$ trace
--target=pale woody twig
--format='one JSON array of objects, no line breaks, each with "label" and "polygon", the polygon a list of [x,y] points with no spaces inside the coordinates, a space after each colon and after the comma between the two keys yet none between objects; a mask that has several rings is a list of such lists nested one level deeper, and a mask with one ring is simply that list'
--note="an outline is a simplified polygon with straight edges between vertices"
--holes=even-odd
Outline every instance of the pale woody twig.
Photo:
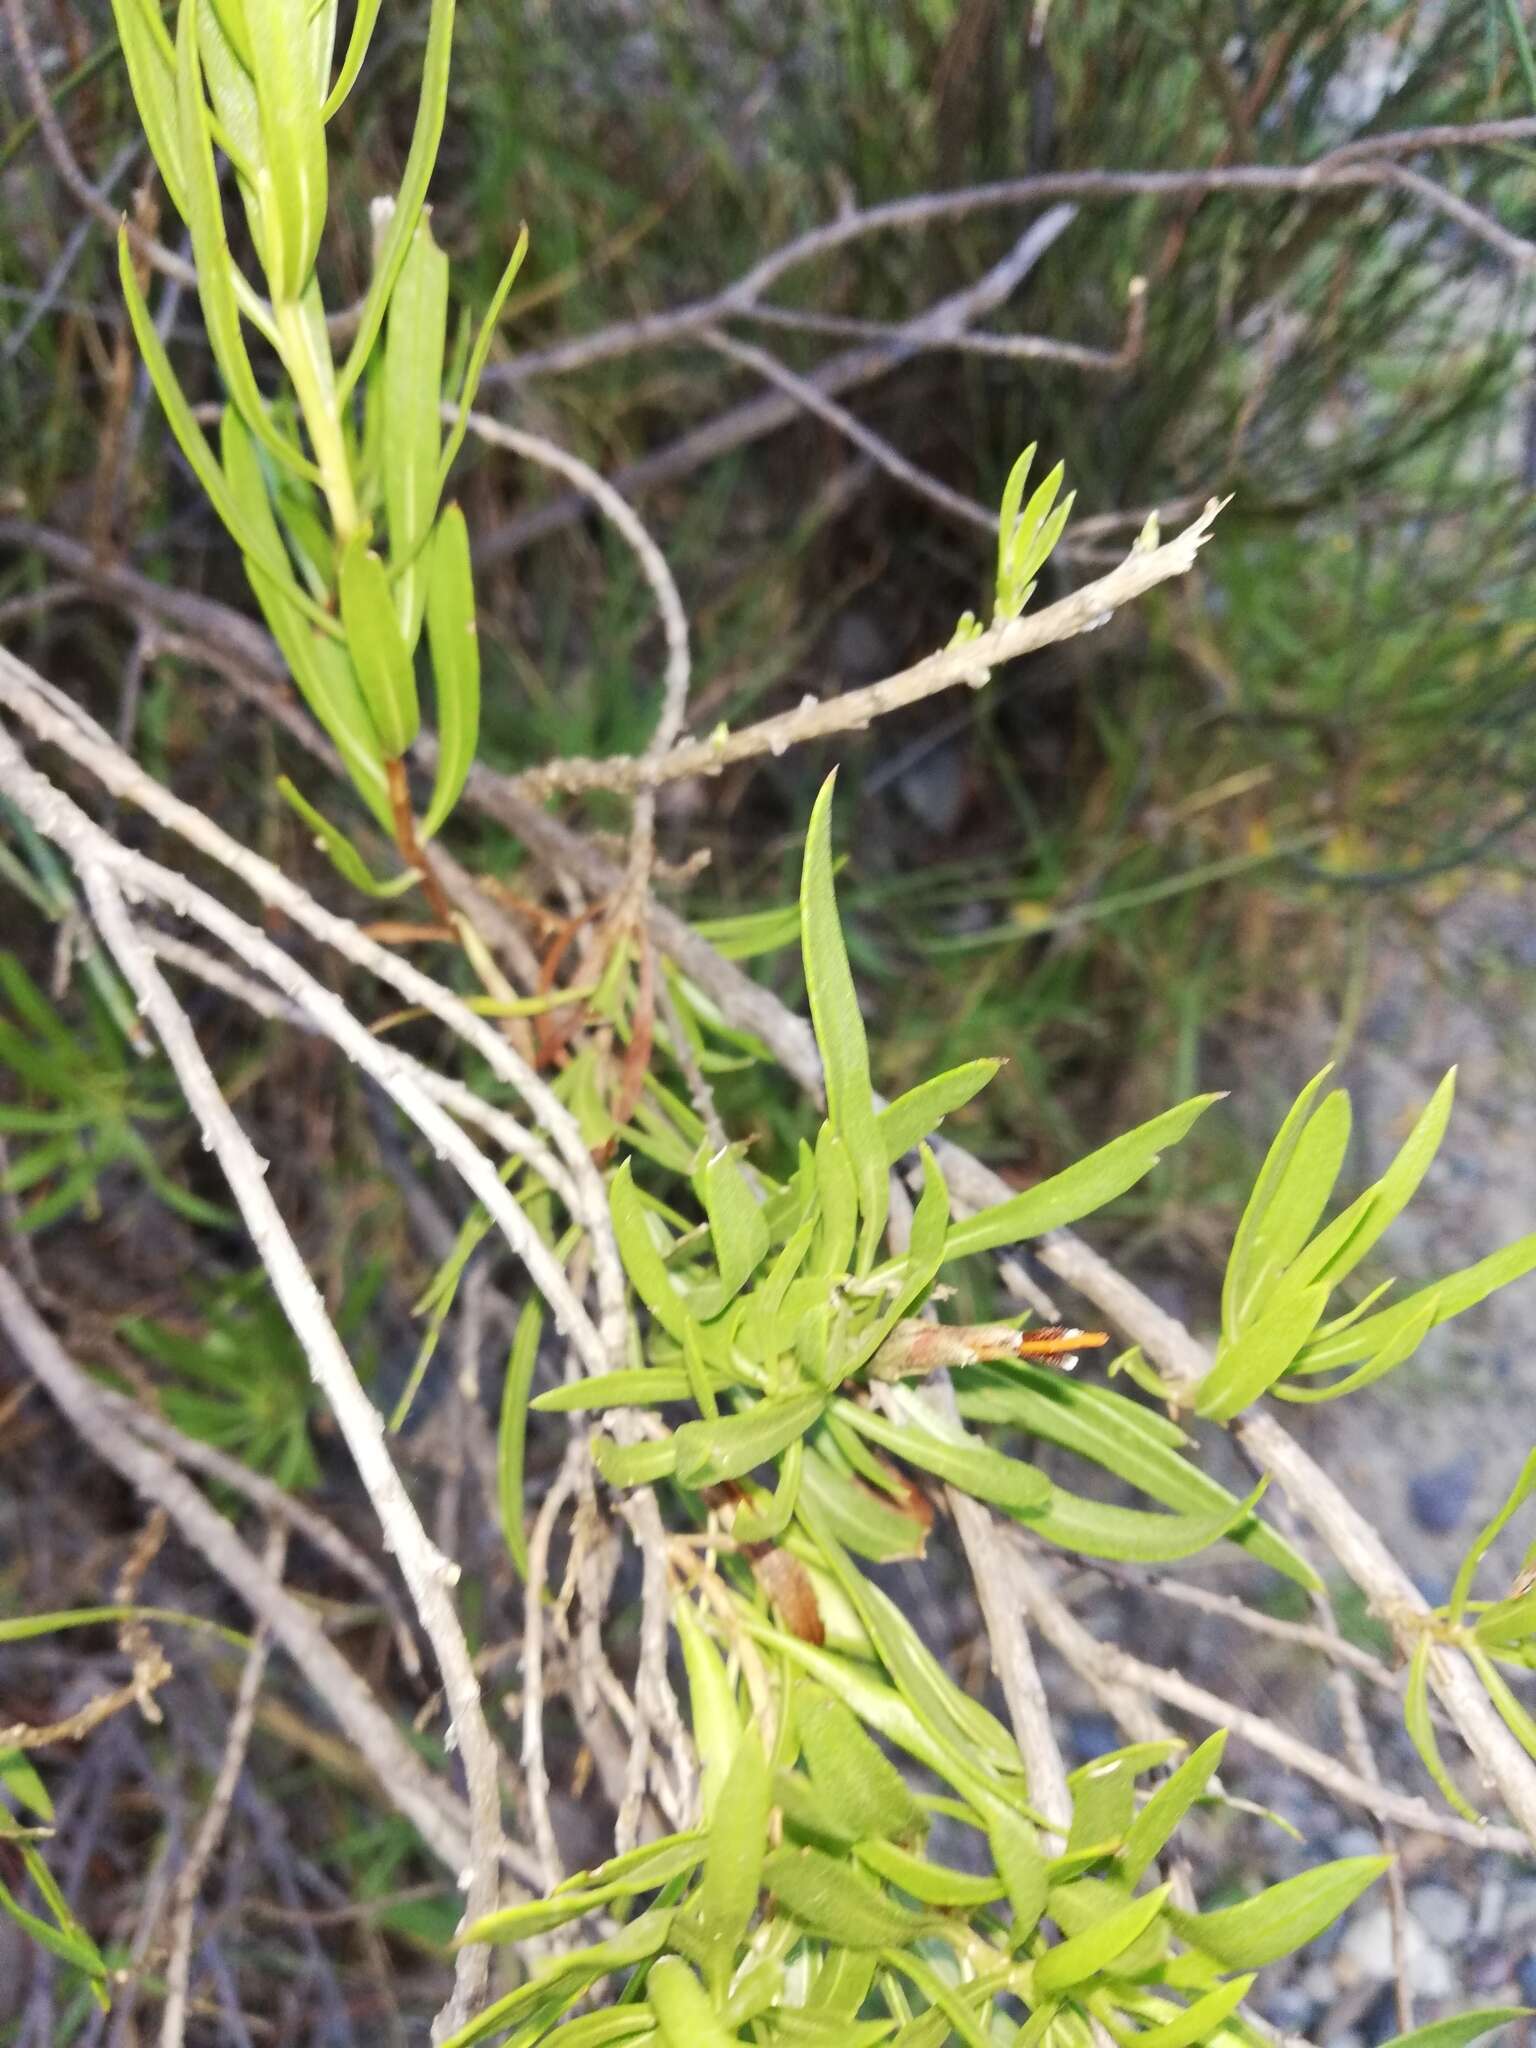
[{"label": "pale woody twig", "polygon": [[631,791],[697,775],[713,775],[738,762],[767,753],[776,756],[809,741],[865,728],[876,719],[959,685],[980,686],[993,669],[1024,654],[1083,633],[1161,583],[1189,572],[1221,506],[1213,500],[1199,518],[1173,539],[1147,552],[1132,553],[1117,569],[1039,611],[996,624],[971,642],[936,652],[906,670],[878,682],[823,700],[813,700],[744,729],[684,742],[659,759],[559,760],[517,779],[513,786],[519,796],[536,799],[557,791]]},{"label": "pale woody twig", "polygon": [[[72,1361],[9,1273],[0,1266],[0,1332],[92,1451],[146,1498],[164,1506],[183,1537],[258,1618],[267,1622],[399,1813],[414,1826],[427,1847],[454,1873],[463,1869],[469,1852],[468,1811],[448,1786],[436,1780],[348,1660],[329,1640],[314,1614],[277,1582],[221,1515],[166,1456],[122,1427],[101,1400],[101,1389]],[[509,1844],[507,1866],[519,1877],[535,1882],[526,1853]]]},{"label": "pale woody twig", "polygon": [[1165,1671],[1093,1636],[1059,1599],[1033,1558],[1025,1555],[1023,1531],[1007,1529],[1004,1536],[1017,1552],[1017,1583],[1034,1624],[1069,1665],[1087,1678],[1094,1674],[1180,1710],[1213,1727],[1226,1727],[1233,1735],[1318,1784],[1337,1799],[1419,1833],[1515,1855],[1528,1854],[1528,1845],[1518,1829],[1492,1824],[1482,1826],[1439,1811],[1418,1797],[1371,1783],[1337,1759],[1312,1747],[1268,1718],[1242,1708],[1175,1672]]},{"label": "pale woody twig", "polygon": [[[196,1905],[203,1878],[216,1851],[246,1759],[271,1639],[269,1627],[260,1622],[244,1665],[215,1782],[191,1848],[173,1888],[170,1903],[171,1922],[160,2048],[182,2048],[186,2020]],[[286,1533],[275,1525],[266,1546],[262,1568],[279,1580],[286,1549]]]},{"label": "pale woody twig", "polygon": [[[579,1201],[577,1216],[591,1242],[602,1314],[602,1342],[617,1356],[622,1348],[627,1296],[601,1181],[570,1112],[502,1037],[443,986],[320,905],[279,870],[146,775],[75,707],[59,703],[50,686],[16,658],[0,648],[0,700],[47,739],[90,769],[114,795],[123,796],[243,880],[261,900],[284,911],[297,924],[438,1018],[485,1059],[494,1074],[520,1093],[560,1151]],[[225,935],[237,953],[250,957],[250,929],[201,890],[122,850],[100,834],[94,842],[102,859],[135,868],[141,882],[177,910],[196,901],[207,928]],[[327,991],[315,989],[314,998],[356,1048],[360,1062],[380,1073],[374,1054],[381,1049]],[[264,941],[263,957],[274,964],[268,978],[292,997],[302,994],[309,981],[286,954]],[[529,1238],[526,1258],[543,1272],[547,1261],[536,1232]],[[406,1073],[402,1056],[391,1049],[384,1061],[393,1082]],[[503,1211],[505,1190],[486,1188],[494,1214]],[[502,1224],[517,1236],[527,1235],[515,1221]],[[55,807],[65,801],[55,791],[48,798]],[[556,1276],[551,1283],[558,1299],[562,1283]]]},{"label": "pale woody twig", "polygon": [[[469,1788],[470,1838],[468,1864],[461,1876],[469,1919],[495,1909],[502,1847],[498,1759],[465,1640],[448,1590],[458,1573],[430,1542],[389,1453],[378,1411],[364,1392],[266,1185],[264,1164],[224,1100],[185,1018],[130,919],[117,883],[108,870],[79,847],[65,828],[61,837],[76,862],[96,926],[165,1049],[184,1096],[217,1158],[277,1297],[344,1436],[379,1519],[385,1543],[395,1553],[442,1672],[454,1739],[462,1756]],[[462,2023],[487,1982],[489,1954],[478,1943],[459,1950],[453,1993],[433,2032],[442,2039]],[[17,777],[8,775],[8,792],[26,805]],[[47,812],[33,821],[47,831]]]},{"label": "pale woody twig", "polygon": [[978,501],[952,489],[901,454],[892,444],[823,392],[811,380],[796,373],[763,348],[735,339],[719,328],[706,328],[701,338],[715,351],[747,368],[794,399],[802,409],[823,420],[885,472],[962,524],[991,536],[996,531],[997,517]]}]

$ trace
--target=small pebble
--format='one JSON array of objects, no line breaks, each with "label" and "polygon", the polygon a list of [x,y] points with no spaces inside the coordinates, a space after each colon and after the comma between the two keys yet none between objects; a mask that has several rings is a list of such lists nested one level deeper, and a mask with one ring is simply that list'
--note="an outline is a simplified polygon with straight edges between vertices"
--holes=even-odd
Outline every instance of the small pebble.
[{"label": "small pebble", "polygon": [[1522,2001],[1529,2005],[1536,2005],[1536,1951],[1530,1951],[1519,1960],[1515,1967],[1515,1982]]},{"label": "small pebble", "polygon": [[[1369,1980],[1387,1984],[1394,1975],[1392,1919],[1389,1907],[1385,1903],[1368,1910],[1352,1921],[1341,1944],[1339,1962],[1354,1981]],[[1409,1984],[1416,1995],[1431,1999],[1449,1998],[1457,1991],[1456,1974],[1450,1960],[1423,1925],[1411,1912],[1406,1922],[1406,1956]]]},{"label": "small pebble", "polygon": [[1464,1895],[1447,1884],[1427,1882],[1413,1888],[1407,1899],[1413,1915],[1442,1947],[1454,1950],[1465,1940],[1472,1926],[1472,1907]]},{"label": "small pebble", "polygon": [[1458,1528],[1470,1505],[1479,1469],[1479,1459],[1474,1452],[1466,1451],[1440,1465],[1418,1473],[1409,1484],[1409,1503],[1415,1519],[1430,1534],[1449,1534]]}]

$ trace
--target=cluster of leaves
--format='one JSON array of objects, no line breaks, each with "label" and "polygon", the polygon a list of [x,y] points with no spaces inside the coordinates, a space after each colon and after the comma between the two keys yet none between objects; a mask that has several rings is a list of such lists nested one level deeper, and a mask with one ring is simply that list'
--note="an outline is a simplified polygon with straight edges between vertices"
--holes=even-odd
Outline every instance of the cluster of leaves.
[{"label": "cluster of leaves", "polygon": [[[254,594],[308,705],[334,742],[360,795],[408,860],[450,815],[477,749],[479,665],[467,527],[457,506],[439,507],[499,313],[527,246],[521,236],[474,343],[460,350],[457,418],[445,441],[441,423],[447,343],[448,262],[434,241],[424,200],[444,129],[454,0],[433,0],[417,116],[399,194],[378,208],[374,269],[343,360],[334,357],[316,265],[327,207],[327,127],[354,86],[380,13],[378,0],[358,6],[344,56],[332,79],[338,4],[300,0],[180,0],[174,44],[153,0],[113,0],[139,115],[170,197],[189,229],[208,341],[229,396],[216,454],[176,378],[139,286],[126,230],[120,244],[120,271],[135,334],[175,436],[220,518],[240,548]],[[440,751],[433,794],[419,832],[410,821],[403,762],[422,726],[414,662],[424,625],[431,658]],[[396,894],[417,879],[411,870],[380,884],[342,832],[286,783],[283,789],[349,880],[376,893]],[[232,167],[266,294],[252,284],[231,248],[214,148]],[[274,400],[261,391],[246,340],[247,325],[278,359],[288,387]],[[380,521],[387,531],[387,557],[372,545]]]},{"label": "cluster of leaves", "polygon": [[[1269,1150],[1236,1233],[1222,1293],[1222,1331],[1214,1362],[1194,1397],[1197,1415],[1228,1422],[1266,1392],[1294,1402],[1328,1401],[1370,1385],[1410,1359],[1432,1330],[1536,1267],[1536,1232],[1428,1286],[1392,1306],[1374,1309],[1393,1283],[1384,1280],[1344,1312],[1323,1321],[1334,1292],[1363,1263],[1415,1194],[1444,1137],[1454,1093],[1454,1069],[1447,1074],[1384,1174],[1319,1228],[1341,1172],[1351,1128],[1350,1096],[1340,1087],[1317,1099],[1331,1068],[1325,1068],[1299,1095]],[[1319,1385],[1299,1384],[1342,1369],[1342,1375]]]},{"label": "cluster of leaves", "polygon": [[[1228,1533],[1265,1561],[1309,1584],[1308,1567],[1241,1502],[1181,1455],[1188,1441],[1179,1427],[1124,1396],[1022,1362],[1015,1328],[959,1329],[941,1357],[925,1340],[919,1316],[948,1264],[1076,1220],[1137,1183],[1215,1098],[1200,1096],[1116,1140],[1058,1176],[966,1219],[952,1219],[944,1176],[926,1138],[989,1079],[998,1063],[984,1060],[937,1076],[883,1109],[875,1105],[864,1029],[837,913],[832,872],[829,779],[814,811],[805,851],[801,906],[802,946],[812,1017],[826,1076],[828,1116],[787,1182],[750,1169],[736,1146],[683,1161],[704,1222],[695,1225],[664,1197],[644,1191],[628,1158],[613,1177],[610,1204],[621,1255],[652,1326],[632,1368],[560,1387],[534,1401],[540,1411],[692,1405],[693,1418],[636,1443],[594,1438],[598,1468],[616,1486],[670,1480],[689,1493],[731,1485],[741,1501],[735,1530],[744,1541],[778,1540],[796,1524],[879,1562],[921,1551],[928,1518],[912,1506],[915,1489],[885,1454],[994,1505],[1050,1540],[1086,1554],[1152,1563],[1189,1556]],[[938,1413],[906,1380],[943,1363],[953,1363],[961,1416],[1055,1442],[1131,1482],[1168,1513],[1087,1499]],[[893,1167],[916,1149],[922,1181],[904,1253],[885,1256]],[[768,1495],[750,1477],[767,1466],[778,1476]]]},{"label": "cluster of leaves", "polygon": [[178,1145],[184,1137],[185,1109],[162,1065],[146,1065],[134,1017],[109,1001],[93,979],[84,983],[84,1018],[73,1026],[37,986],[15,954],[0,951],[0,1071],[7,1073],[19,1099],[0,1103],[0,1137],[18,1141],[0,1178],[0,1193],[27,1198],[17,1215],[20,1228],[38,1232],[79,1209],[99,1213],[101,1178],[120,1165],[140,1176],[158,1199],[188,1222],[220,1228],[232,1217],[170,1178],[142,1126],[174,1126]]},{"label": "cluster of leaves", "polygon": [[[692,1691],[692,1718],[704,1768],[701,1823],[570,1878],[548,1898],[493,1914],[464,1931],[461,1940],[511,1943],[597,1920],[598,1940],[561,1951],[451,2037],[450,2048],[496,2039],[525,2048],[552,2038],[573,2048],[646,2043],[655,2048],[719,2048],[740,2043],[870,2048],[1087,2048],[1096,2025],[1128,2048],[1249,2048],[1256,2037],[1239,2012],[1258,1969],[1287,1955],[1333,1923],[1386,1868],[1386,1857],[1359,1857],[1323,1864],[1234,1904],[1204,1912],[1181,1908],[1156,1868],[1190,1809],[1216,1803],[1225,1733],[1215,1733],[1149,1789],[1139,1779],[1174,1762],[1180,1743],[1144,1743],[1097,1759],[1071,1776],[1071,1825],[1056,1838],[1029,1803],[1008,1733],[933,1666],[930,1711],[951,1717],[952,1739],[934,1746],[901,1718],[899,1695],[866,1672],[852,1708],[829,1660],[740,1613],[761,1648],[813,1664],[784,1682],[765,1721],[742,1707],[740,1658],[728,1663],[686,1597],[676,1607]],[[949,1789],[916,1794],[865,1725],[926,1762]],[[963,1869],[932,1855],[926,1840],[936,1820],[968,1848]],[[613,2002],[571,2018],[598,1980],[623,1976]],[[1514,2015],[1488,2011],[1457,2023],[1465,2042]]]},{"label": "cluster of leaves", "polygon": [[[43,1780],[22,1750],[0,1751],[0,1785],[15,1803],[15,1814],[0,1809],[0,1842],[17,1858],[45,1913],[39,1914],[24,1906],[4,1881],[0,1878],[0,1910],[39,1946],[82,1974],[97,2004],[105,2011],[108,2004],[108,1965],[96,1943],[71,1909],[37,1845],[51,1836],[56,1811]],[[4,1640],[4,1625],[0,1623],[0,1640]]]}]

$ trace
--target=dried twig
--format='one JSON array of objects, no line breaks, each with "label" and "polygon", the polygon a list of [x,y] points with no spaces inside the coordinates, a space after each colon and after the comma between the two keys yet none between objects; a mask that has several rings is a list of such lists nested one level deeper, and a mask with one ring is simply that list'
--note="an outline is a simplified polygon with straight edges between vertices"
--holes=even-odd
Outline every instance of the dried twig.
[{"label": "dried twig", "polygon": [[658,759],[620,757],[609,761],[573,759],[554,761],[517,779],[513,787],[521,797],[540,798],[555,791],[636,790],[698,775],[715,775],[738,762],[765,754],[779,755],[808,741],[867,728],[874,720],[958,685],[982,686],[995,668],[1024,654],[1089,631],[1158,584],[1190,571],[1221,507],[1213,500],[1199,518],[1173,539],[1150,551],[1131,554],[1118,568],[1042,610],[996,624],[971,642],[936,652],[896,675],[824,700],[811,700],[735,733],[722,730],[706,738],[685,741]]},{"label": "dried twig", "polygon": [[[450,1788],[434,1778],[345,1656],[329,1641],[315,1616],[271,1576],[226,1520],[163,1454],[123,1429],[105,1407],[93,1379],[72,1361],[9,1273],[0,1267],[0,1331],[92,1450],[146,1498],[165,1508],[185,1540],[271,1630],[274,1637],[294,1659],[396,1809],[415,1826],[425,1844],[456,1874],[465,1867],[469,1846],[467,1809]],[[528,1858],[515,1844],[505,1849],[509,1869],[526,1880],[532,1874]]]},{"label": "dried twig", "polygon": [[[169,1953],[166,1969],[166,1995],[161,2028],[161,2048],[181,2048],[185,2029],[196,1906],[205,1873],[218,1847],[244,1764],[254,1724],[257,1699],[264,1676],[271,1638],[266,1622],[257,1627],[242,1673],[220,1763],[209,1801],[171,1895]],[[262,1561],[263,1569],[280,1582],[286,1546],[286,1532],[276,1524],[268,1538]]]}]

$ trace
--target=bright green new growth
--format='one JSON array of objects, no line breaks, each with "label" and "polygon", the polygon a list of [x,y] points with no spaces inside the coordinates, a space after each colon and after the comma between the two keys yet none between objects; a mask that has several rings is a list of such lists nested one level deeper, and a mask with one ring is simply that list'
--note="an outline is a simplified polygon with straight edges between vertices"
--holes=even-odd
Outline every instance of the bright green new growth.
[{"label": "bright green new growth", "polygon": [[[168,190],[190,233],[206,330],[228,398],[216,454],[179,387],[136,278],[126,229],[120,241],[120,270],[132,324],[173,433],[242,555],[257,602],[306,702],[339,751],[353,784],[412,869],[455,805],[474,755],[480,713],[474,594],[463,518],[440,500],[499,314],[528,244],[522,232],[472,350],[446,443],[442,428],[448,261],[433,240],[425,197],[443,130],[454,0],[433,0],[416,125],[399,195],[376,205],[375,269],[345,361],[335,361],[316,264],[326,217],[328,124],[358,77],[380,9],[359,5],[347,51],[332,81],[337,0],[263,0],[262,6],[181,0],[173,43],[153,0],[113,0],[139,115]],[[419,833],[411,820],[403,763],[421,730],[414,666],[425,620],[441,748],[432,797]],[[414,877],[377,883],[343,833],[285,783],[282,790],[350,881],[375,893],[394,893]],[[263,293],[241,270],[228,241],[216,155],[232,168],[266,289]],[[273,350],[287,380],[274,398],[262,392],[247,348],[247,326]]]}]

